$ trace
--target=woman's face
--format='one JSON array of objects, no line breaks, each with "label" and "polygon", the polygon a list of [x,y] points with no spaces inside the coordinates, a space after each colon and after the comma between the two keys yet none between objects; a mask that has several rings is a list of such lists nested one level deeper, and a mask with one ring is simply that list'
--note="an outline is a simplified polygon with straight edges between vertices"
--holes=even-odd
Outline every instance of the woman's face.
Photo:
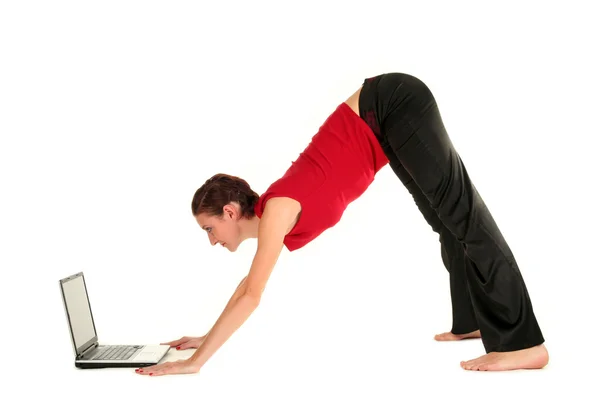
[{"label": "woman's face", "polygon": [[207,234],[210,242],[213,246],[217,244],[221,245],[226,248],[231,252],[236,251],[239,245],[240,230],[237,222],[238,220],[237,210],[234,205],[230,204],[224,206],[224,212],[221,217],[215,216],[210,216],[204,213],[197,215],[196,219],[199,225]]}]

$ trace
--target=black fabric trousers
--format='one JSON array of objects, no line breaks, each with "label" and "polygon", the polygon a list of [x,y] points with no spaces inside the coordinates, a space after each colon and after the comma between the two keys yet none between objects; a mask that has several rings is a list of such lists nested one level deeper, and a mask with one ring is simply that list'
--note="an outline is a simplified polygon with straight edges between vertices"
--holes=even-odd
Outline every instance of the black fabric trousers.
[{"label": "black fabric trousers", "polygon": [[514,256],[484,202],[472,182],[462,161],[446,131],[435,99],[428,87],[416,77],[402,73],[388,73],[364,80],[359,100],[360,117],[372,128],[390,162],[390,166],[413,197],[418,208],[433,230],[439,234],[442,260],[449,273],[453,320],[452,333],[459,334],[480,330],[486,352],[520,350],[544,343],[544,338],[536,318],[526,286]]}]

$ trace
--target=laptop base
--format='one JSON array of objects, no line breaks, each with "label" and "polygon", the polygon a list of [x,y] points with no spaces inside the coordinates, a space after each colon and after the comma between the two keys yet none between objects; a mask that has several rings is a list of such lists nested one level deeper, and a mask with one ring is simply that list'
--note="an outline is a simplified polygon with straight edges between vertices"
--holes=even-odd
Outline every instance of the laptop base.
[{"label": "laptop base", "polygon": [[86,363],[75,362],[75,366],[80,369],[91,369],[114,368],[138,368],[151,366],[159,364],[157,363],[133,363],[129,362],[125,363],[96,363],[84,362]]}]

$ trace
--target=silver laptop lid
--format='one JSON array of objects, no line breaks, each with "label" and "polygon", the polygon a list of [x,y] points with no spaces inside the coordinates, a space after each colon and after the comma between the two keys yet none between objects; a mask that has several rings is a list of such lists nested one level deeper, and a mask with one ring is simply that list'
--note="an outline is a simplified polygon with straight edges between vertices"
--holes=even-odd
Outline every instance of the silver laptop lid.
[{"label": "silver laptop lid", "polygon": [[83,271],[60,280],[60,285],[64,304],[76,357],[80,358],[83,353],[93,345],[97,343],[98,339],[92,314],[84,277]]}]

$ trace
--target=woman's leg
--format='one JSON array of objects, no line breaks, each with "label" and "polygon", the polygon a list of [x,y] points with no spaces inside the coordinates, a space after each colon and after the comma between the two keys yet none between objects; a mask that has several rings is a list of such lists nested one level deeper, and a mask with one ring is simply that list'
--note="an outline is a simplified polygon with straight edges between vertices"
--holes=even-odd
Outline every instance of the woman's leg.
[{"label": "woman's leg", "polygon": [[363,94],[362,87],[345,102],[366,121],[378,136],[379,142],[387,156],[391,168],[412,196],[418,208],[434,232],[438,233],[441,246],[441,257],[444,265],[449,273],[450,283],[450,288],[453,322],[450,332],[436,335],[436,340],[452,340],[470,337],[479,337],[478,326],[471,300],[466,278],[465,251],[461,244],[441,221],[438,215],[416,183],[389,148],[388,142],[382,137],[378,128],[377,115],[373,110],[377,110],[377,114],[383,114],[382,105],[376,92],[372,87],[369,79],[365,81],[367,88]]},{"label": "woman's leg", "polygon": [[439,241],[441,245],[441,257],[444,265],[449,273],[452,316],[453,321],[451,331],[455,335],[462,335],[479,330],[476,317],[473,309],[466,276],[465,251],[461,244],[441,221],[438,215],[429,203],[427,199],[416,183],[397,158],[388,156],[391,168],[411,194],[418,208],[433,231],[439,235]]},{"label": "woman's leg", "polygon": [[366,80],[361,93],[365,100],[374,96],[378,100],[372,104],[361,104],[365,119],[373,128],[375,133],[386,145],[387,158],[396,157],[418,186],[442,222],[465,250],[466,274],[472,300],[486,352],[509,352],[531,348],[545,341],[533,311],[531,300],[515,259],[509,247],[481,197],[472,183],[463,163],[447,134],[434,98],[427,86],[417,78],[406,74],[395,73],[382,75]]}]

